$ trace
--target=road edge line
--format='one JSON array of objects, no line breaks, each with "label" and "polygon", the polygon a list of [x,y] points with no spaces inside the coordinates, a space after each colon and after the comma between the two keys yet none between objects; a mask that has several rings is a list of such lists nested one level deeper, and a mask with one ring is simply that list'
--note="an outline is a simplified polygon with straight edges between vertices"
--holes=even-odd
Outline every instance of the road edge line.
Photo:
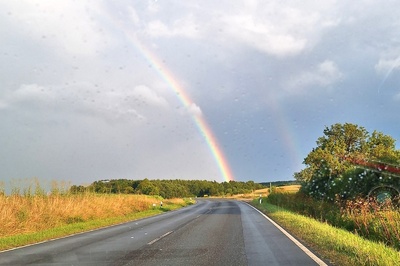
[{"label": "road edge line", "polygon": [[319,265],[322,266],[328,266],[327,264],[312,252],[284,229],[269,217],[262,212],[258,209],[246,202],[245,202],[247,205],[251,207],[258,212],[265,218],[270,222],[276,227],[293,242],[304,252]]}]

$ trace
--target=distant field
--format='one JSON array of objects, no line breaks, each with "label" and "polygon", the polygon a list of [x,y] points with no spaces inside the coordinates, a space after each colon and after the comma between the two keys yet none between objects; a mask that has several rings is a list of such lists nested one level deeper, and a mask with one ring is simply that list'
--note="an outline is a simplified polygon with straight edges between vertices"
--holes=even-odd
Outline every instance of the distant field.
[{"label": "distant field", "polygon": [[302,185],[287,185],[289,186],[275,187],[276,191],[285,192],[298,192],[301,186]]},{"label": "distant field", "polygon": [[[262,196],[260,197],[264,197],[268,196],[270,188],[265,188],[263,189],[261,189],[253,191],[252,193],[235,195],[228,198],[247,199],[252,199]],[[288,185],[286,186],[274,187],[272,188],[276,190],[275,191],[281,192],[294,193],[300,190],[300,185]]]},{"label": "distant field", "polygon": [[269,193],[269,188],[265,188],[263,189],[256,190],[252,193],[255,194],[265,194]]}]

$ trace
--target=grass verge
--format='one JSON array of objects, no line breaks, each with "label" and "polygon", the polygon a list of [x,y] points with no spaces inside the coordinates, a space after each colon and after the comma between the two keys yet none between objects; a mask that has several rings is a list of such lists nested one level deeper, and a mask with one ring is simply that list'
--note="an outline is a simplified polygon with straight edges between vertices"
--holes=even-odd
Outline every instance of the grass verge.
[{"label": "grass verge", "polygon": [[297,214],[267,203],[259,204],[258,200],[253,200],[252,205],[264,212],[271,218],[278,223],[293,235],[304,242],[323,257],[335,265],[398,265],[400,261],[400,253],[394,249],[388,247],[381,243],[370,241],[347,231],[333,227],[325,223],[322,223],[310,218]]}]

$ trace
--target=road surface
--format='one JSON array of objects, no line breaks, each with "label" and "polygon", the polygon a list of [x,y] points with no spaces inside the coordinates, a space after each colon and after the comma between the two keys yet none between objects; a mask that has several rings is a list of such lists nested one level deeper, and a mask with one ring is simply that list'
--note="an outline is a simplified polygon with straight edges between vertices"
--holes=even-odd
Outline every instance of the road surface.
[{"label": "road surface", "polygon": [[0,253],[0,265],[151,265],[303,265],[325,265],[312,254],[308,254],[285,235],[266,218],[256,210],[244,202],[232,200],[199,200],[197,204],[175,211],[152,217],[64,238]]}]

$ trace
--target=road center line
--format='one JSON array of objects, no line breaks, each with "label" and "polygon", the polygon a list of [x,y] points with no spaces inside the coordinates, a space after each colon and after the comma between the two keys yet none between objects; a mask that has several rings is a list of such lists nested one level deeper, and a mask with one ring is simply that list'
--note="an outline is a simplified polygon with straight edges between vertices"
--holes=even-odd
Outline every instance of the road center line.
[{"label": "road center line", "polygon": [[149,242],[148,245],[151,245],[163,238],[167,236],[172,233],[174,232],[172,231],[170,231],[157,238]]}]

